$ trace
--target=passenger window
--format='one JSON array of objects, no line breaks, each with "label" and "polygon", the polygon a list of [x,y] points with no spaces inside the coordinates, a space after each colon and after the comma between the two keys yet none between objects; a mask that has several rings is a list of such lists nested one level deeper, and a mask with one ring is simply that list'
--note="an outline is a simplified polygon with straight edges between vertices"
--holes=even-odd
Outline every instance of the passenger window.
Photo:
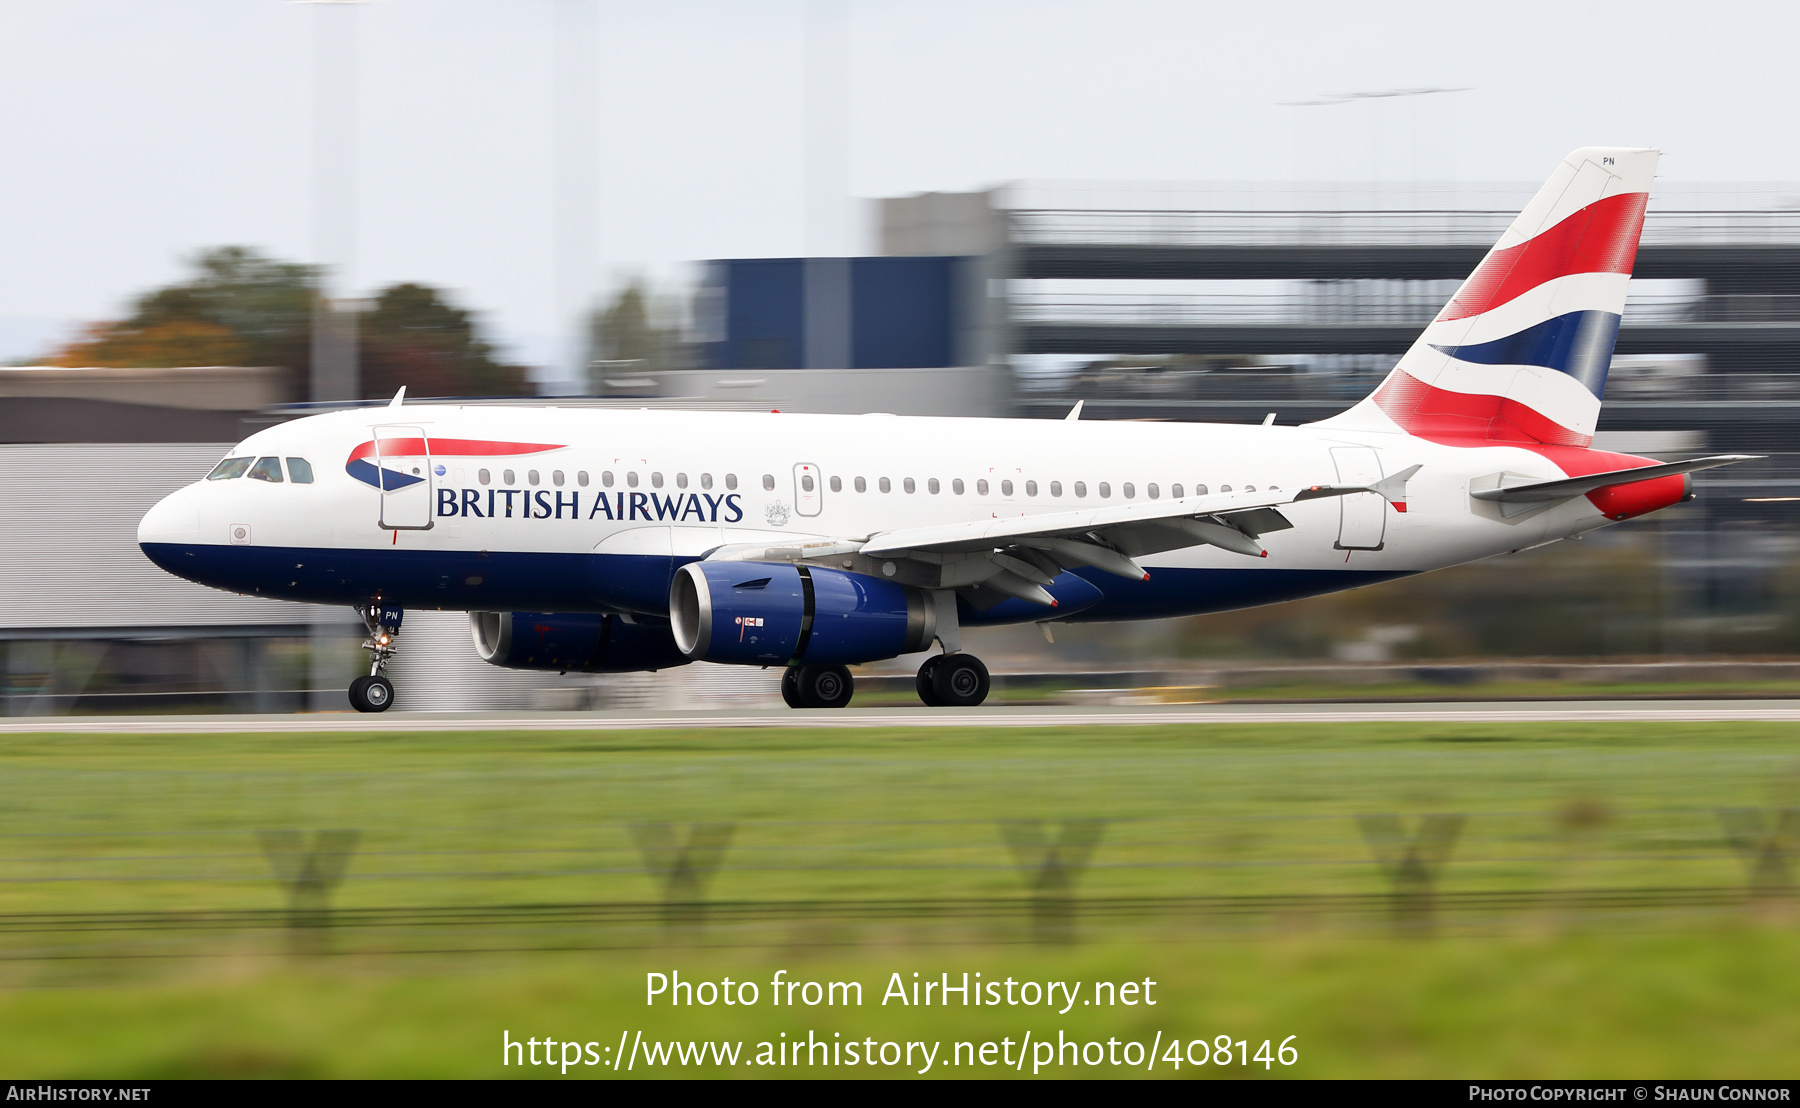
[{"label": "passenger window", "polygon": [[1111,494],[1111,485],[1107,482],[1099,482],[1097,487],[1099,498],[1110,498]]},{"label": "passenger window", "polygon": [[765,491],[773,491],[775,487],[775,481],[773,475],[765,474],[762,478],[762,486]]},{"label": "passenger window", "polygon": [[889,478],[885,477],[881,477],[878,482],[878,487],[880,492],[885,493],[891,492],[891,483]]},{"label": "passenger window", "polygon": [[1038,487],[1036,482],[1032,480],[1028,480],[1025,484],[1025,492],[1027,496],[1034,497],[1038,495]]},{"label": "passenger window", "polygon": [[927,487],[929,493],[935,495],[940,493],[941,487],[938,479],[933,478],[928,480]]},{"label": "passenger window", "polygon": [[565,482],[565,476],[563,471],[559,470],[552,471],[552,482],[555,487],[562,487]]},{"label": "passenger window", "polygon": [[529,470],[527,475],[528,483],[533,486],[537,486],[540,482],[539,471],[534,470]]},{"label": "passenger window", "polygon": [[700,475],[700,487],[704,490],[710,490],[713,486],[713,480],[710,473],[704,473]]},{"label": "passenger window", "polygon": [[1256,487],[1253,485],[1245,485],[1243,491],[1248,492],[1252,492],[1256,491]]},{"label": "passenger window", "polygon": [[1009,480],[1003,480],[1001,483],[1001,494],[1005,497],[1011,497],[1013,494],[1013,483]]},{"label": "passenger window", "polygon": [[491,479],[491,475],[489,470],[485,468],[478,469],[478,482],[482,485],[488,485]]},{"label": "passenger window", "polygon": [[587,487],[589,484],[589,475],[587,471],[578,471],[577,476],[577,482],[580,487]]},{"label": "passenger window", "polygon": [[1150,499],[1159,499],[1159,486],[1155,483],[1150,483],[1147,487],[1147,494]]},{"label": "passenger window", "polygon": [[1135,488],[1134,484],[1130,482],[1125,482],[1122,487],[1123,496],[1127,499],[1131,499],[1135,497]]},{"label": "passenger window", "polygon": [[859,476],[854,479],[854,487],[856,492],[861,493],[866,492],[866,482],[865,478]]},{"label": "passenger window", "polygon": [[249,478],[280,484],[283,480],[279,458],[274,457],[265,457],[258,460],[248,473]]},{"label": "passenger window", "polygon": [[1195,487],[1195,496],[1204,496],[1208,495],[1208,486],[1204,484],[1197,484]]},{"label": "passenger window", "polygon": [[1078,498],[1084,498],[1087,494],[1087,489],[1085,483],[1080,481],[1073,482],[1074,495]]},{"label": "passenger window", "polygon": [[1063,493],[1062,486],[1059,481],[1052,481],[1049,486],[1050,495],[1054,498],[1059,498]]},{"label": "passenger window", "polygon": [[1171,485],[1170,493],[1173,498],[1179,499],[1183,497],[1183,487],[1179,482]]},{"label": "passenger window", "polygon": [[1225,484],[1220,486],[1221,493],[1229,493],[1233,491],[1232,486],[1228,484]]},{"label": "passenger window", "polygon": [[208,475],[207,480],[223,480],[241,477],[251,464],[253,459],[248,457],[230,458],[219,463]]},{"label": "passenger window", "polygon": [[954,494],[959,496],[965,494],[965,485],[962,479],[953,479],[951,487]]},{"label": "passenger window", "polygon": [[909,477],[903,480],[903,491],[909,494],[916,492],[916,485],[914,479]]},{"label": "passenger window", "polygon": [[1278,486],[1272,485],[1268,485],[1266,491],[1275,492],[1280,491]]},{"label": "passenger window", "polygon": [[313,472],[309,462],[305,458],[290,457],[286,459],[290,480],[294,483],[308,484],[313,483]]},{"label": "passenger window", "polygon": [[679,489],[686,489],[688,486],[688,479],[686,473],[678,473],[675,478],[676,487]]},{"label": "passenger window", "polygon": [[985,479],[978,479],[976,485],[976,491],[978,495],[985,496],[989,494],[989,482]]},{"label": "passenger window", "polygon": [[841,477],[837,476],[832,476],[829,481],[830,490],[835,493],[842,491],[842,484]]},{"label": "passenger window", "polygon": [[727,490],[736,490],[738,486],[738,481],[735,474],[725,474],[725,486]]},{"label": "passenger window", "polygon": [[510,486],[516,484],[516,478],[515,471],[508,469],[503,471],[503,483]]},{"label": "passenger window", "polygon": [[609,488],[614,485],[614,476],[612,471],[603,471],[601,478],[602,485]]},{"label": "passenger window", "polygon": [[809,474],[803,474],[801,478],[801,485],[802,491],[809,493],[814,491],[815,485],[814,478]]},{"label": "passenger window", "polygon": [[664,482],[663,475],[659,472],[652,472],[650,476],[651,486],[654,488],[662,488]]},{"label": "passenger window", "polygon": [[638,476],[635,471],[629,471],[626,475],[626,481],[628,486],[634,488],[638,487],[639,481]]}]

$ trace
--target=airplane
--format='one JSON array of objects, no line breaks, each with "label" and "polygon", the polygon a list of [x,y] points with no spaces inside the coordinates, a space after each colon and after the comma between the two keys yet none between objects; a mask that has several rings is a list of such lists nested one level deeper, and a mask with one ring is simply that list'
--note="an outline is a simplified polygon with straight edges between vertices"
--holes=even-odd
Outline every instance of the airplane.
[{"label": "airplane", "polygon": [[182,578],[249,596],[354,606],[368,628],[369,671],[348,688],[356,711],[383,712],[396,698],[386,673],[407,608],[468,611],[477,654],[498,667],[581,672],[651,671],[698,661],[781,668],[781,695],[792,708],[843,708],[853,697],[849,666],[932,650],[917,672],[917,694],[926,706],[978,706],[991,688],[986,665],[961,648],[965,626],[1152,619],[1244,608],[1349,589],[1559,541],[1693,498],[1691,473],[1748,458],[1729,454],[1666,463],[1591,447],[1659,151],[1594,147],[1570,153],[1373,394],[1337,416],[1301,426],[1096,421],[1046,420],[644,410],[405,403],[312,415],[252,434],[202,479],[167,496],[141,519],[138,543],[151,562]]}]

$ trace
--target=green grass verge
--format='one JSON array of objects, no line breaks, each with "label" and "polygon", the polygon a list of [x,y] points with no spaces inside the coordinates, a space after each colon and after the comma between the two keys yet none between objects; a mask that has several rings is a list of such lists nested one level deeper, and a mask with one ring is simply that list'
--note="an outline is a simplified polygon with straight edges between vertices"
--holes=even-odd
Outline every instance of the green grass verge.
[{"label": "green grass verge", "polygon": [[[1092,855],[1067,878],[1077,904],[1109,898],[1381,897],[1390,889],[1357,817],[1390,814],[1408,836],[1432,813],[1464,817],[1435,885],[1445,898],[1515,891],[1744,888],[1751,871],[1731,837],[1771,841],[1777,810],[1800,805],[1800,726],[1723,724],[1360,724],[972,730],[924,726],[886,730],[414,735],[9,736],[0,743],[0,1072],[8,1076],[142,1076],[186,1074],[501,1075],[500,1033],[613,1043],[621,1031],[759,1041],[786,1033],[953,1040],[1048,1035],[1299,1040],[1302,1062],[1287,1072],[1315,1076],[1790,1076],[1800,1011],[1800,935],[1777,897],[1760,906],[1597,914],[1546,907],[1442,915],[1434,938],[1393,933],[1378,914],[1292,911],[1222,921],[1180,912],[1075,917],[1065,945],[1035,945],[1028,915],[765,918],[666,928],[656,921],[511,923],[501,909],[528,904],[657,903],[670,887],[643,849],[646,824],[669,823],[677,849],[697,823],[731,824],[716,870],[692,885],[714,902],[1019,903],[1044,890],[1043,856],[1017,837],[1098,828]],[[258,831],[358,831],[332,904],[347,912],[460,906],[494,913],[454,928],[417,918],[325,931],[314,954],[295,953],[280,929],[118,924],[116,913],[273,912],[286,904]],[[994,978],[1158,980],[1156,1009],[902,1009],[877,1003],[888,973],[968,971]],[[863,1007],[790,1013],[759,1008],[646,1009],[641,995],[648,970],[763,981],[783,967],[792,975],[863,982]],[[17,923],[22,913],[52,913],[81,924],[52,930]]]}]

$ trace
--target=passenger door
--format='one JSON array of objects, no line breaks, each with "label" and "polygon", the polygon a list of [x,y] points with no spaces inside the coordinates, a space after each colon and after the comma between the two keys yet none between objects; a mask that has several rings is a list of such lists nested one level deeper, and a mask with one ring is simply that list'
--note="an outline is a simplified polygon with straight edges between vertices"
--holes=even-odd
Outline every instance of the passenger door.
[{"label": "passenger door", "polygon": [[[1379,550],[1383,545],[1385,522],[1385,501],[1379,494],[1368,492],[1337,497],[1340,509],[1340,531],[1335,547],[1342,550]],[[1332,447],[1331,452],[1340,485],[1368,485],[1380,480],[1383,476],[1379,456],[1374,449],[1366,447]]]},{"label": "passenger door", "polygon": [[428,438],[420,426],[381,425],[374,427],[375,456],[380,492],[379,526],[388,530],[424,530],[433,527],[434,483],[433,465]]}]

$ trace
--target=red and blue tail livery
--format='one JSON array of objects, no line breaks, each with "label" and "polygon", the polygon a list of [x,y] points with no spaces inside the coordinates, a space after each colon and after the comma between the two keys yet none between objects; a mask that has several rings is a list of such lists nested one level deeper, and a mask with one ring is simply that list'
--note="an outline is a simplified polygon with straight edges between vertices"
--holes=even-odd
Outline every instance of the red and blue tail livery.
[{"label": "red and blue tail livery", "polygon": [[1655,149],[1583,148],[1568,156],[1369,400],[1333,422],[1339,426],[1386,427],[1442,442],[1464,443],[1489,441],[1586,448],[1592,441],[1659,154]]}]

